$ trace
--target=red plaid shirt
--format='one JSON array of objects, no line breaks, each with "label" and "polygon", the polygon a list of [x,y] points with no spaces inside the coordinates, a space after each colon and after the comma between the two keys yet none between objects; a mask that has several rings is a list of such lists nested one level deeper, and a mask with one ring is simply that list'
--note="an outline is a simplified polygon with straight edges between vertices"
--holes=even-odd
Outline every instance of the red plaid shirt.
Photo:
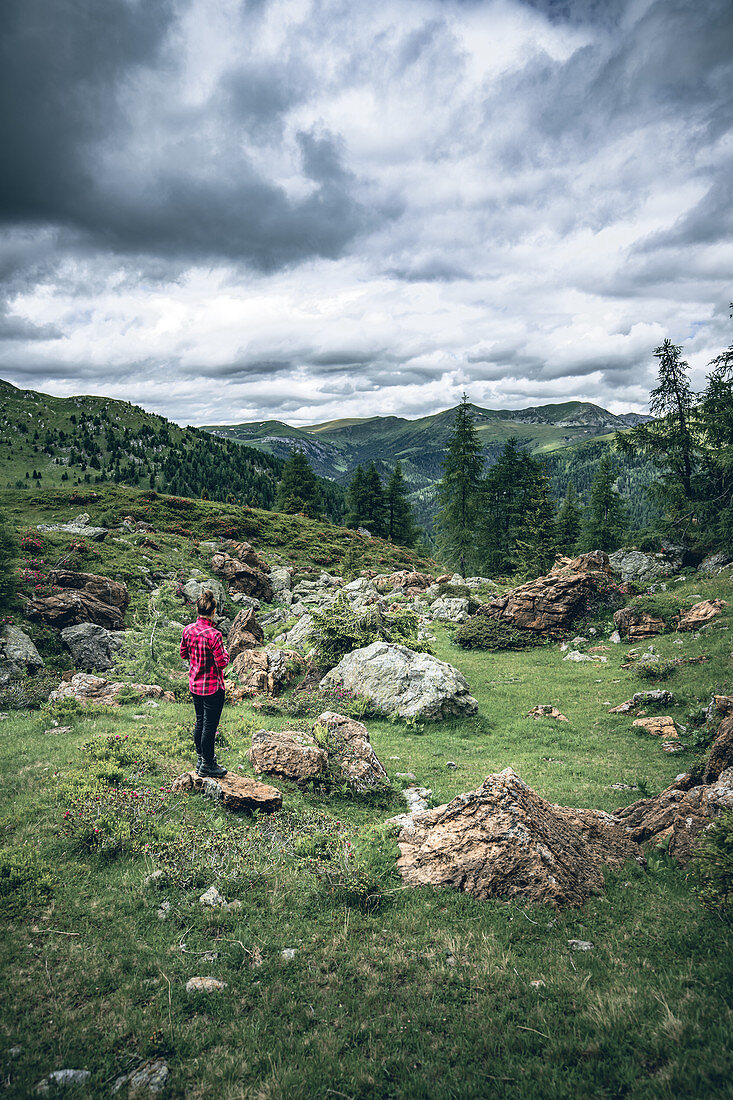
[{"label": "red plaid shirt", "polygon": [[196,622],[185,627],[183,633],[180,648],[181,658],[189,660],[189,686],[191,693],[198,695],[209,695],[225,687],[222,670],[229,664],[229,656],[222,642],[222,635],[207,618],[199,617]]}]

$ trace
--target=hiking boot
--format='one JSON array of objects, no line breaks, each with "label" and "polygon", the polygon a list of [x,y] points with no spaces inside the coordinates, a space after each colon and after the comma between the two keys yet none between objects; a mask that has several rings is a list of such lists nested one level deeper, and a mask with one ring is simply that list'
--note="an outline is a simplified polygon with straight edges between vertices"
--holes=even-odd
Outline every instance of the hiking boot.
[{"label": "hiking boot", "polygon": [[204,759],[201,754],[197,754],[197,760],[195,768],[196,773],[198,774],[200,769],[204,763]]},{"label": "hiking boot", "polygon": [[197,774],[201,777],[221,778],[227,774],[227,769],[218,764],[215,757],[210,761],[203,761],[201,767],[197,769]]}]

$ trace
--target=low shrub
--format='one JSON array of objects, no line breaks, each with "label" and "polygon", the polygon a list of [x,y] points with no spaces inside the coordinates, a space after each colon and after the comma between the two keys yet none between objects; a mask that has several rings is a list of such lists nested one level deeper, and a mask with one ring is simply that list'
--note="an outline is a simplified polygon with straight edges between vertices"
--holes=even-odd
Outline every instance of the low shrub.
[{"label": "low shrub", "polygon": [[34,849],[22,848],[0,850],[0,910],[7,914],[20,911],[29,904],[47,900],[58,884],[57,879],[52,868],[40,860]]},{"label": "low shrub", "polygon": [[28,676],[21,680],[13,680],[7,683],[0,691],[0,710],[39,709],[47,703],[49,695],[59,684],[59,675],[51,670],[43,669],[32,676]]},{"label": "low shrub", "polygon": [[154,767],[154,758],[147,741],[144,742],[140,735],[111,734],[96,736],[82,746],[81,752],[91,761],[102,763],[110,763],[124,769],[131,769],[131,775],[140,775]]},{"label": "low shrub", "polygon": [[356,612],[342,593],[330,607],[312,612],[313,623],[310,634],[316,653],[317,664],[324,669],[331,669],[348,653],[379,640],[408,643],[411,648],[426,652],[427,646],[417,642],[418,615],[410,609],[399,607],[383,613],[377,604]]},{"label": "low shrub", "polygon": [[529,631],[521,630],[504,621],[484,615],[475,615],[456,629],[453,639],[456,644],[466,649],[515,650],[542,645],[546,639],[542,635]]},{"label": "low shrub", "polygon": [[170,793],[167,788],[125,788],[99,786],[82,791],[68,801],[61,820],[61,833],[82,850],[102,852],[110,856],[126,850],[135,852],[144,850],[160,836],[159,824],[170,805]]},{"label": "low shrub", "polygon": [[697,853],[692,862],[692,870],[696,881],[695,892],[702,903],[706,908],[719,911],[730,916],[733,912],[733,811],[727,810],[718,817],[704,835]]},{"label": "low shrub", "polygon": [[678,664],[676,660],[651,654],[643,655],[643,656],[633,664],[633,670],[643,679],[654,682],[660,682],[666,680],[676,671]]},{"label": "low shrub", "polygon": [[360,720],[373,714],[370,702],[363,696],[342,688],[330,688],[310,687],[296,690],[289,694],[276,699],[266,698],[259,702],[256,709],[260,713],[295,717],[314,718],[329,710]]}]

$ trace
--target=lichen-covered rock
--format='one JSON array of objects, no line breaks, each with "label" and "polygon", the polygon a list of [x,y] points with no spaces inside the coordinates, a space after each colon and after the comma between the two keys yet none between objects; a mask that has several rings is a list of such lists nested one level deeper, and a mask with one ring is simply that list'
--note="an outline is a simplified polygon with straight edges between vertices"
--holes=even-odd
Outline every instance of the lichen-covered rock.
[{"label": "lichen-covered rock", "polygon": [[655,636],[664,632],[665,628],[664,620],[643,609],[631,606],[622,608],[614,613],[613,620],[621,636],[630,641],[636,641]]},{"label": "lichen-covered rock", "polygon": [[148,698],[175,701],[173,694],[164,690],[158,685],[150,685],[109,681],[103,678],[86,673],[75,673],[70,680],[62,680],[58,688],[50,693],[49,702],[59,702],[64,699],[74,699],[82,705],[91,703],[118,706],[121,696],[135,695],[140,699]]},{"label": "lichen-covered rock", "polygon": [[182,586],[181,592],[186,602],[195,605],[198,598],[204,591],[211,591],[216,599],[218,608],[222,609],[227,601],[227,591],[220,581],[214,578],[195,576],[188,579]]},{"label": "lichen-covered rock", "polygon": [[103,602],[118,608],[124,614],[129,604],[129,592],[125,584],[119,581],[115,581],[105,576],[63,569],[54,569],[49,572],[49,583],[63,589],[69,589],[83,591]]},{"label": "lichen-covered rock", "polygon": [[231,660],[246,650],[255,649],[264,642],[264,634],[262,628],[258,622],[253,608],[247,607],[238,612],[228,632],[226,646]]},{"label": "lichen-covered rock", "polygon": [[433,620],[454,623],[462,623],[467,621],[469,617],[469,600],[464,597],[450,597],[444,596],[437,599],[430,605],[430,615]]},{"label": "lichen-covered rock", "polygon": [[37,524],[38,531],[57,531],[71,534],[94,541],[102,541],[109,533],[107,528],[91,526],[90,514],[82,513],[68,523],[46,524]]},{"label": "lichen-covered rock", "polygon": [[119,607],[106,603],[87,592],[73,589],[69,589],[53,595],[25,601],[26,612],[28,617],[59,628],[86,622],[92,622],[111,630],[120,630],[123,625],[123,614]]},{"label": "lichen-covered rock", "polygon": [[110,631],[103,627],[93,623],[81,623],[64,628],[61,632],[61,638],[71,654],[76,668],[85,671],[99,670],[104,671],[113,667],[116,656],[124,646],[125,631]]},{"label": "lichen-covered rock", "polygon": [[348,654],[320,681],[323,687],[339,686],[367,698],[374,707],[386,714],[435,720],[455,716],[469,716],[477,713],[479,703],[471,696],[469,685],[461,673],[451,665],[425,653],[417,653],[405,646],[378,641]]},{"label": "lichen-covered rock", "polygon": [[695,631],[721,614],[722,610],[728,606],[728,602],[722,599],[704,600],[697,603],[682,616],[677,627],[678,631]]},{"label": "lichen-covered rock", "polygon": [[256,772],[268,775],[275,775],[298,782],[303,782],[325,776],[328,766],[328,755],[324,747],[320,746],[312,735],[301,731],[277,731],[259,730],[252,734],[252,743],[247,755]]},{"label": "lichen-covered rock", "polygon": [[416,571],[401,570],[388,575],[383,574],[375,577],[374,582],[380,591],[388,591],[392,589],[403,589],[409,595],[416,594],[423,591],[432,585],[433,579],[430,575]]},{"label": "lichen-covered rock", "polygon": [[31,638],[24,631],[12,624],[6,624],[0,633],[0,687],[11,679],[20,678],[28,673],[32,673],[44,666],[44,662]]},{"label": "lichen-covered rock", "polygon": [[232,685],[230,689],[231,697],[239,700],[262,694],[275,695],[281,688],[289,683],[305,666],[304,658],[295,651],[268,648],[262,649],[246,650],[238,655],[227,669],[227,675],[235,674],[238,680],[237,686]]},{"label": "lichen-covered rock", "polygon": [[632,723],[634,727],[643,729],[652,736],[657,736],[669,741],[678,739],[678,732],[674,721],[671,716],[657,716],[655,717],[641,717],[637,719]]},{"label": "lichen-covered rock", "polygon": [[261,568],[255,568],[225,553],[219,552],[213,555],[211,566],[214,573],[223,580],[230,592],[241,592],[247,595],[253,596],[266,602],[272,602],[273,592],[268,575]]},{"label": "lichen-covered rock", "polygon": [[220,778],[200,777],[194,772],[187,772],[176,778],[170,788],[177,793],[195,792],[203,794],[223,804],[225,808],[234,811],[257,811],[265,813],[272,813],[282,808],[282,794],[276,788],[245,776],[236,775],[231,772]]},{"label": "lichen-covered rock", "polygon": [[715,576],[721,573],[723,569],[733,564],[733,551],[719,551],[705,558],[700,564],[698,568],[699,572],[706,576]]},{"label": "lichen-covered rock", "polygon": [[679,566],[664,553],[650,554],[635,550],[618,550],[608,556],[613,573],[620,575],[621,581],[644,585],[661,577],[671,575]]},{"label": "lichen-covered rock", "polygon": [[326,744],[329,769],[332,775],[348,784],[354,792],[363,794],[382,789],[388,782],[387,774],[371,745],[369,735],[365,725],[353,719],[334,712],[324,712],[318,718],[316,724],[327,731]]},{"label": "lichen-covered rock", "polygon": [[703,777],[703,783],[710,784],[716,782],[724,772],[733,767],[733,717],[727,717],[720,724],[714,741],[707,756],[706,767]]},{"label": "lichen-covered rock", "polygon": [[609,713],[628,713],[635,708],[642,706],[668,706],[673,704],[674,700],[673,694],[665,689],[653,689],[634,693],[631,699],[624,702],[610,709]]},{"label": "lichen-covered rock", "polygon": [[451,886],[483,900],[493,897],[514,898],[557,906],[578,906],[603,888],[603,865],[620,866],[629,859],[641,859],[639,847],[612,816],[601,811],[560,807],[544,800],[509,768],[500,773],[489,775],[477,790],[459,795],[446,805],[412,814],[403,824],[397,839],[400,851],[397,867],[407,885]]},{"label": "lichen-covered rock", "polygon": [[313,617],[308,613],[304,613],[290,630],[284,635],[284,642],[289,648],[306,649],[310,646],[310,636],[313,625]]}]

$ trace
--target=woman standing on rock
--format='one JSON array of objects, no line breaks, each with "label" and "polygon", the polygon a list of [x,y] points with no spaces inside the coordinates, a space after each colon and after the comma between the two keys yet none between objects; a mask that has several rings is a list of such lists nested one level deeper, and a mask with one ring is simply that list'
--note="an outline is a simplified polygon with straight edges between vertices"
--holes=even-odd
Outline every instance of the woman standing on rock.
[{"label": "woman standing on rock", "polygon": [[189,686],[195,709],[196,718],[193,736],[197,755],[196,771],[199,776],[218,778],[227,774],[227,770],[217,763],[214,748],[215,737],[225,698],[223,670],[229,662],[229,656],[223,645],[222,634],[214,625],[217,602],[212,590],[204,590],[197,598],[196,604],[198,619],[184,628],[180,649],[181,658],[189,660]]}]

